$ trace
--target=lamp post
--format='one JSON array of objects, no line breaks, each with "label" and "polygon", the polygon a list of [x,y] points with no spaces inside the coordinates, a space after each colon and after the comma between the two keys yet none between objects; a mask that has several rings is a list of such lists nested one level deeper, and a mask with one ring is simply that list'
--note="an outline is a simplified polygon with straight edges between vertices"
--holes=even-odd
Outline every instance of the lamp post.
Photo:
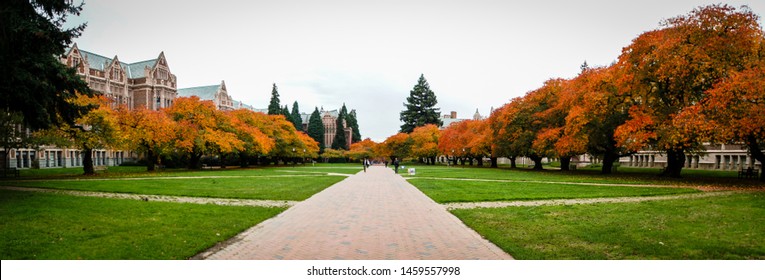
[{"label": "lamp post", "polygon": [[293,147],[292,149],[292,153],[293,165],[294,166],[296,165],[295,154],[296,148]]}]

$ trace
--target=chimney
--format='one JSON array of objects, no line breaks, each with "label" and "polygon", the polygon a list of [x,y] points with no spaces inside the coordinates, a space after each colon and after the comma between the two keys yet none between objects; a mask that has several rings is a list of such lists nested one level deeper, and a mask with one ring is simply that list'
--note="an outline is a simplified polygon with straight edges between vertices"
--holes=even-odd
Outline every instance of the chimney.
[{"label": "chimney", "polygon": [[457,117],[457,112],[455,111],[451,111],[451,117],[452,119],[456,119]]}]

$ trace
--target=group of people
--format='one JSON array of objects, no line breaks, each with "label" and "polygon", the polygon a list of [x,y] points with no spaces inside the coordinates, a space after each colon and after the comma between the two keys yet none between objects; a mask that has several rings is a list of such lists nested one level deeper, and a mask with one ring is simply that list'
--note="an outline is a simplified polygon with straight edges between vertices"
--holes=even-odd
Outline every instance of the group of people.
[{"label": "group of people", "polygon": [[[373,163],[367,158],[366,158],[362,160],[362,161],[364,172],[366,172],[367,168]],[[392,165],[393,163],[395,173],[398,173],[398,171],[400,163],[398,159],[396,158],[394,158],[392,162]],[[388,167],[389,162],[386,160],[383,162],[386,168]]]}]

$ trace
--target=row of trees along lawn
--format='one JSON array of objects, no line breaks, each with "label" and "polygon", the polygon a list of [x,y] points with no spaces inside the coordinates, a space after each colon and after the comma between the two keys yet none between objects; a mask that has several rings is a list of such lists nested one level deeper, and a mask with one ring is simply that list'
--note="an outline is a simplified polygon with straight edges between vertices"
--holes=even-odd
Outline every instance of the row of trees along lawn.
[{"label": "row of trees along lawn", "polygon": [[[534,161],[536,169],[541,169],[543,157],[560,158],[562,169],[567,171],[571,157],[587,153],[603,160],[602,172],[607,174],[618,159],[641,150],[660,150],[668,156],[668,163],[662,174],[678,178],[685,163],[685,153],[702,153],[704,143],[744,143],[754,158],[762,164],[765,160],[762,148],[765,141],[765,41],[758,16],[746,7],[739,9],[726,5],[712,5],[695,9],[688,14],[663,21],[659,29],[643,33],[624,49],[616,62],[609,66],[589,67],[585,62],[579,75],[570,79],[550,79],[541,87],[511,101],[493,112],[489,119],[455,123],[440,132],[431,125],[412,128],[417,118],[402,111],[402,132],[379,144],[378,155],[430,157],[440,154],[464,158],[492,157],[492,166],[496,166],[496,156],[509,157],[514,167],[516,157],[524,156]],[[435,101],[434,97],[423,98]]]},{"label": "row of trees along lawn", "polygon": [[[286,119],[290,121],[297,130],[302,130],[302,117],[299,110],[299,104],[295,100],[291,111],[286,104],[281,108],[277,84],[273,84],[268,110],[268,115],[283,115]],[[344,103],[338,113],[335,127],[350,127],[352,130],[351,143],[361,141],[361,136],[358,124],[356,111],[352,109],[349,113]],[[325,129],[322,121],[322,117],[318,108],[319,107],[315,107],[314,111],[309,117],[308,124],[305,131],[310,137],[319,143],[320,151],[323,154],[325,145],[324,140]],[[345,150],[348,142],[344,133],[336,133],[331,146],[332,149]]]},{"label": "row of trees along lawn", "polygon": [[[175,100],[172,106],[158,111],[143,109],[130,110],[124,107],[112,109],[107,98],[103,96],[95,96],[79,95],[75,103],[92,106],[96,108],[75,121],[76,125],[66,125],[34,132],[32,137],[37,144],[54,144],[60,147],[77,147],[83,149],[83,154],[87,157],[93,149],[99,148],[122,149],[143,153],[147,164],[147,170],[153,171],[156,165],[162,165],[161,159],[171,155],[182,158],[191,169],[201,168],[200,160],[204,156],[219,156],[223,164],[226,157],[234,155],[239,158],[241,166],[248,166],[251,160],[264,164],[281,161],[285,163],[301,158],[314,158],[318,156],[319,144],[306,134],[296,130],[293,124],[280,115],[268,115],[244,109],[229,111],[217,110],[212,101],[202,101],[197,97],[180,97]],[[92,174],[92,163],[84,158],[85,174]]]}]

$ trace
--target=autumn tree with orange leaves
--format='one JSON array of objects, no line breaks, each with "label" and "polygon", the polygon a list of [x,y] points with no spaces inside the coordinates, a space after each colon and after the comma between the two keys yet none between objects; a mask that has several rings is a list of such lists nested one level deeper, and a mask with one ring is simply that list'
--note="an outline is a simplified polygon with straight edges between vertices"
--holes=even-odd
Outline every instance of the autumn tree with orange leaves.
[{"label": "autumn tree with orange leaves", "polygon": [[269,120],[267,115],[260,113],[244,109],[239,109],[226,113],[231,121],[234,132],[243,143],[243,145],[235,151],[238,153],[241,167],[247,167],[250,163],[248,159],[253,156],[263,155],[268,153],[275,147],[275,141],[262,131],[264,130],[268,131],[267,123]]},{"label": "autumn tree with orange leaves", "polygon": [[[692,128],[707,132],[712,140],[719,143],[745,143],[753,158],[760,162],[763,167],[765,163],[765,154],[761,151],[765,145],[765,55],[758,65],[746,70],[734,74],[730,77],[715,85],[713,89],[709,91],[706,99],[692,107],[688,112],[685,119],[694,119],[698,121],[690,123]],[[765,181],[765,172],[760,172],[760,181]]]},{"label": "autumn tree with orange leaves", "polygon": [[439,152],[438,147],[440,132],[438,126],[431,124],[427,124],[427,125],[416,127],[409,135],[412,141],[411,155],[419,158],[421,163],[426,158],[425,164],[434,165]]},{"label": "autumn tree with orange leaves", "polygon": [[74,125],[63,123],[60,126],[38,131],[33,134],[37,144],[51,144],[61,147],[76,147],[82,150],[84,175],[95,175],[93,156],[94,149],[111,148],[120,148],[122,142],[120,136],[120,131],[115,113],[110,106],[110,100],[106,97],[102,95],[96,95],[90,96],[78,93],[72,103],[73,104],[80,107],[92,107],[93,109],[77,118]]},{"label": "autumn tree with orange leaves", "polygon": [[161,111],[156,111],[143,108],[132,110],[122,107],[116,109],[117,118],[117,122],[121,132],[122,139],[128,149],[141,153],[145,153],[145,157],[147,165],[147,171],[154,171],[156,165],[160,164],[160,157],[171,151],[176,135],[176,124],[168,115]]},{"label": "autumn tree with orange leaves", "polygon": [[351,144],[350,149],[346,154],[350,158],[355,160],[359,160],[377,157],[376,150],[377,143],[368,138]]},{"label": "autumn tree with orange leaves", "polygon": [[[463,164],[468,161],[471,166],[476,159],[479,166],[483,166],[482,158],[487,157],[494,158],[492,150],[493,137],[487,120],[464,120],[453,124],[443,130],[438,143],[438,150],[443,154],[452,157],[453,164],[457,164],[458,159]],[[492,163],[496,163],[495,158]]]},{"label": "autumn tree with orange leaves", "polygon": [[166,109],[166,112],[170,118],[176,122],[177,130],[176,128],[175,148],[187,154],[189,161],[189,169],[197,169],[201,167],[200,162],[201,157],[206,154],[217,154],[222,156],[226,154],[243,149],[245,143],[238,138],[229,116],[216,109],[214,104],[210,101],[202,101],[196,96],[190,97],[180,97],[175,99],[173,106]]},{"label": "autumn tree with orange leaves", "polygon": [[758,23],[758,17],[745,7],[739,10],[727,5],[712,5],[693,10],[687,15],[677,17],[664,21],[662,29],[644,33],[634,40],[632,44],[624,49],[617,66],[624,70],[625,75],[620,86],[629,95],[627,99],[632,105],[629,111],[630,119],[615,131],[618,144],[633,150],[653,148],[665,151],[668,158],[667,167],[663,174],[678,178],[685,163],[685,152],[701,152],[703,138],[695,134],[687,134],[688,130],[682,128],[685,124],[674,119],[686,109],[702,101],[713,86],[735,72],[745,70],[759,55],[759,43],[762,39],[762,30]]},{"label": "autumn tree with orange leaves", "polygon": [[389,157],[392,161],[397,158],[400,161],[407,157],[411,156],[413,142],[409,135],[405,133],[399,133],[394,135],[387,138],[384,142],[379,145],[378,155],[382,157]]}]

